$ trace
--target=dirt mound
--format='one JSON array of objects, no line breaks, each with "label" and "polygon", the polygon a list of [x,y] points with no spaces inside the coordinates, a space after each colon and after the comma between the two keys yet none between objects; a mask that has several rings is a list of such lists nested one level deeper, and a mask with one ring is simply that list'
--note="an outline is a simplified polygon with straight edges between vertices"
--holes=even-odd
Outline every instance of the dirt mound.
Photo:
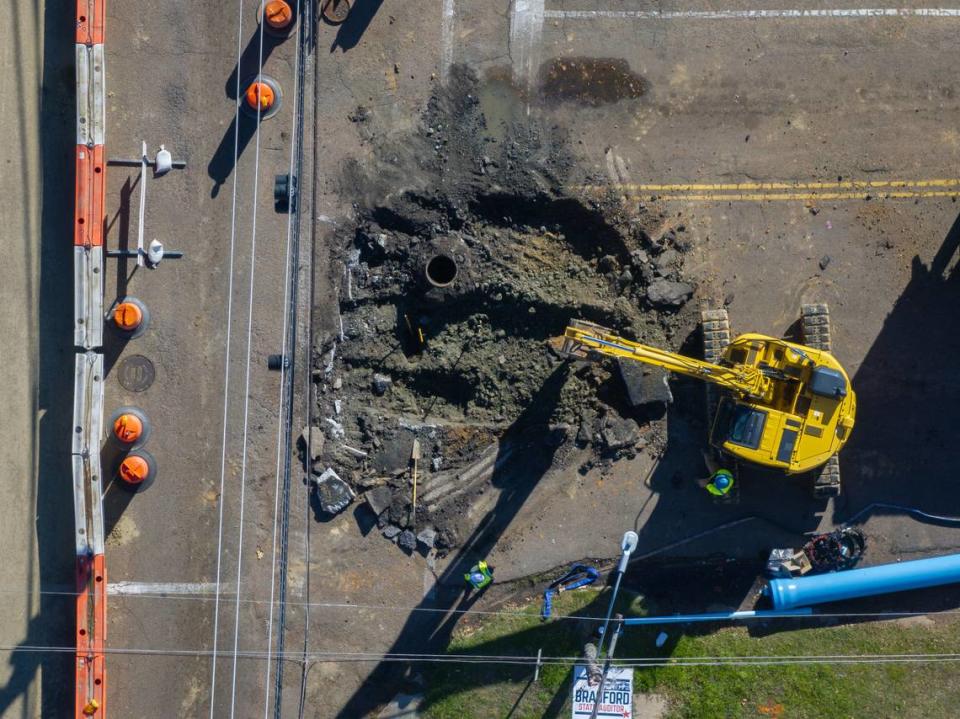
[{"label": "dirt mound", "polygon": [[[544,401],[543,385],[563,362],[554,343],[571,319],[582,318],[614,328],[623,335],[662,346],[685,319],[676,312],[693,291],[680,277],[685,246],[682,227],[670,229],[663,216],[641,208],[630,208],[612,194],[598,201],[570,193],[574,166],[562,130],[528,120],[488,125],[481,82],[459,69],[447,89],[434,94],[415,135],[380,145],[374,168],[348,167],[345,181],[357,198],[357,218],[339,231],[341,337],[321,338],[319,369],[330,381],[320,399],[321,411],[335,429],[329,457],[359,489],[388,482],[395,490],[394,502],[380,518],[403,527],[410,512],[407,466],[414,434],[423,440],[422,480],[429,484],[432,476],[476,464],[506,430],[521,425],[573,426],[623,408],[614,392],[596,392],[612,378],[602,369],[568,373],[556,396]],[[418,520],[435,521],[442,506],[436,503],[417,507]],[[454,542],[454,534],[441,528],[441,541]],[[344,453],[335,449],[340,442],[360,451]],[[487,477],[489,467],[480,467],[473,477]],[[516,116],[509,107],[500,117]],[[470,499],[457,492],[460,505]]]}]

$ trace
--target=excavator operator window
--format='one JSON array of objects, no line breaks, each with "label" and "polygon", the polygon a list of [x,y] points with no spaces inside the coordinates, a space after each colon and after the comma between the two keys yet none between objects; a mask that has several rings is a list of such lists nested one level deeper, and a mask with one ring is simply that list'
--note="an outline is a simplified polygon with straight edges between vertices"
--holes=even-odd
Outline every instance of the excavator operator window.
[{"label": "excavator operator window", "polygon": [[721,441],[726,441],[750,449],[757,449],[760,444],[767,415],[766,412],[747,405],[739,404],[726,397],[719,405],[715,429]]}]

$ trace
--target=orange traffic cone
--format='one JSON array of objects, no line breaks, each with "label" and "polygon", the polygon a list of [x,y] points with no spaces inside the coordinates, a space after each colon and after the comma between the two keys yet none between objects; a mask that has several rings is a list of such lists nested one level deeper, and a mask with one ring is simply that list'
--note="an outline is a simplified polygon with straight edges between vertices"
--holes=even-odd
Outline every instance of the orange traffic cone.
[{"label": "orange traffic cone", "polygon": [[143,302],[134,297],[127,296],[120,299],[114,308],[112,315],[112,323],[116,332],[127,339],[132,339],[140,336],[149,328],[150,314]]},{"label": "orange traffic cone", "polygon": [[113,428],[115,437],[120,441],[124,443],[132,443],[138,440],[143,434],[143,424],[137,415],[130,413],[123,414],[115,420]]},{"label": "orange traffic cone", "polygon": [[247,104],[251,109],[255,110],[259,109],[261,113],[265,113],[273,107],[275,100],[275,96],[271,87],[265,83],[261,82],[254,82],[248,88],[245,97]]},{"label": "orange traffic cone", "polygon": [[266,119],[275,115],[281,107],[282,95],[279,83],[271,77],[261,74],[248,81],[241,106],[242,110],[249,116],[254,116],[260,119]]},{"label": "orange traffic cone", "polygon": [[284,0],[270,0],[264,7],[263,13],[264,25],[264,29],[271,34],[277,36],[287,36],[295,23],[294,11],[290,4]]},{"label": "orange traffic cone", "polygon": [[113,438],[123,449],[134,449],[144,445],[149,437],[152,428],[144,412],[137,407],[125,406],[115,410],[110,419]]},{"label": "orange traffic cone", "polygon": [[142,449],[137,449],[127,454],[121,461],[117,470],[117,475],[124,487],[130,491],[141,492],[148,488],[156,478],[157,470],[156,460],[150,453]]}]

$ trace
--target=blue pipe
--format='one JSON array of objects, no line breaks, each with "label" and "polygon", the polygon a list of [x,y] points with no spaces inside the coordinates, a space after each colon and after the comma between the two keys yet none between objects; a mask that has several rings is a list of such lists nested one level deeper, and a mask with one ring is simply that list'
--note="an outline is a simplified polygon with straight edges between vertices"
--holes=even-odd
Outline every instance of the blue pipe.
[{"label": "blue pipe", "polygon": [[720,612],[693,614],[644,617],[634,617],[623,620],[624,624],[628,626],[641,625],[655,625],[680,624],[719,621],[735,621],[743,619],[773,619],[781,617],[810,616],[813,612],[812,608],[807,607],[782,611],[767,611],[769,610]]},{"label": "blue pipe", "polygon": [[883,565],[819,575],[771,580],[764,590],[764,594],[770,597],[775,610],[782,610],[887,593],[937,586],[960,582],[960,553],[944,556]]}]

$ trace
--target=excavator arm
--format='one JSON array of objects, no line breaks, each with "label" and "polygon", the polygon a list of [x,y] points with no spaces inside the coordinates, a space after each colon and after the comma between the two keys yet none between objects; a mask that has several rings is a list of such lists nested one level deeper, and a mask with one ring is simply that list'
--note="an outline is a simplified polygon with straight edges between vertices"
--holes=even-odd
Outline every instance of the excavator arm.
[{"label": "excavator arm", "polygon": [[711,363],[637,343],[612,334],[610,330],[599,325],[581,320],[573,320],[565,330],[563,352],[569,356],[589,359],[593,353],[610,357],[631,359],[666,369],[672,372],[702,380],[724,388],[744,397],[763,398],[769,390],[769,379],[756,369],[746,365],[726,366]]}]

